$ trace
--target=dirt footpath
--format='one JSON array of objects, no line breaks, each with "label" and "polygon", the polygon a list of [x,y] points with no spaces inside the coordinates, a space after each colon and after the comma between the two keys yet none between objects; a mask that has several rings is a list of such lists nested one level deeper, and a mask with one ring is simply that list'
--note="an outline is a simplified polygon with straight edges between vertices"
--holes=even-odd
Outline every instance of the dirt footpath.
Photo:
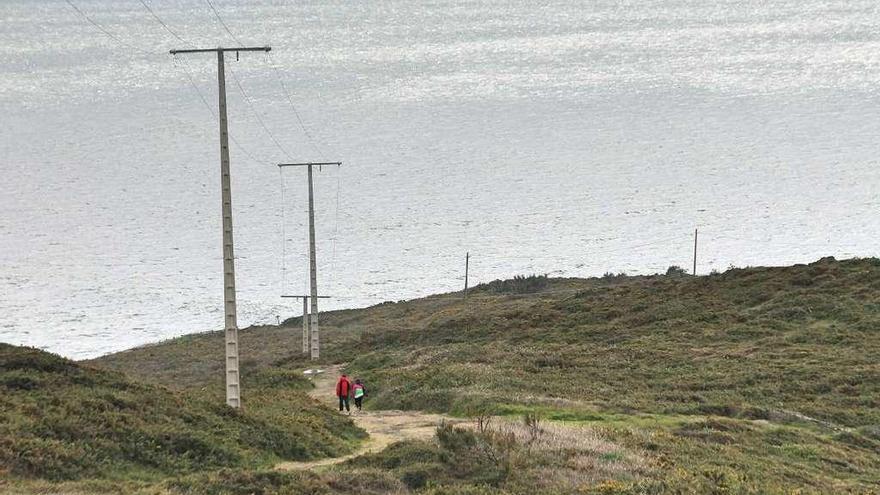
[{"label": "dirt footpath", "polygon": [[[430,414],[414,411],[397,411],[393,410],[356,412],[352,401],[351,417],[357,426],[365,430],[369,435],[369,439],[363,443],[357,451],[346,456],[303,462],[286,462],[276,465],[277,470],[293,470],[310,469],[337,464],[364,454],[379,451],[391,444],[400,441],[418,439],[426,440],[433,437],[437,425],[443,420],[454,423],[463,421],[436,414]],[[335,396],[335,385],[341,371],[342,366],[334,366],[317,375],[313,380],[315,388],[309,395],[333,408],[338,408],[338,401]]]}]

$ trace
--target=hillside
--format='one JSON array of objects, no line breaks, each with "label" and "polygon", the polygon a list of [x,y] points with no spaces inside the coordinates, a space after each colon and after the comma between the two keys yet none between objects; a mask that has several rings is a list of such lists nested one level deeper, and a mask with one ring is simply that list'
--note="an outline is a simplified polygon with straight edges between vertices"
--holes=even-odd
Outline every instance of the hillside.
[{"label": "hillside", "polygon": [[0,344],[0,462],[4,478],[57,481],[91,479],[150,480],[221,467],[255,468],[270,465],[280,459],[308,459],[347,452],[360,434],[347,419],[334,414],[306,399],[305,391],[309,384],[297,376],[284,373],[263,373],[259,378],[261,392],[251,394],[249,407],[243,412],[232,411],[219,401],[191,393],[186,395],[157,386],[137,383],[119,373],[91,368],[39,350]]},{"label": "hillside", "polygon": [[[527,278],[476,287],[466,302],[457,293],[322,315],[324,361],[342,363],[372,386],[371,408],[416,409],[466,415],[530,415],[547,420],[600,427],[608,439],[631,450],[647,452],[647,481],[622,481],[612,493],[674,492],[763,493],[812,492],[872,493],[880,474],[880,260],[826,260],[791,267],[732,269],[722,274],[694,277],[673,274],[642,277],[610,276],[592,280]],[[144,370],[144,377],[170,386],[217,388],[222,335],[214,333],[190,336],[101,358],[94,363],[111,368]],[[278,327],[253,328],[242,332],[245,390],[260,386],[248,378],[261,369],[297,370],[312,364],[299,356],[299,318]],[[525,486],[503,477],[494,484],[517,494]]]},{"label": "hillside", "polygon": [[[323,354],[325,362],[346,362],[380,386],[374,399],[384,407],[423,408],[441,411],[465,409],[470,396],[508,403],[534,403],[542,398],[561,398],[620,412],[706,413],[763,417],[782,407],[845,426],[880,425],[880,382],[875,358],[880,350],[880,265],[877,260],[824,261],[792,267],[735,269],[707,277],[656,276],[595,279],[550,279],[546,287],[532,293],[494,292],[489,286],[477,287],[466,302],[457,294],[322,314]],[[138,376],[170,386],[187,387],[220,386],[223,334],[216,332],[189,336],[100,358],[93,363],[120,370],[139,369]],[[290,367],[309,364],[299,356],[300,318],[293,318],[280,327],[255,327],[242,331],[242,359],[245,372],[275,365]],[[424,379],[431,379],[432,400],[416,404],[413,396]]]}]

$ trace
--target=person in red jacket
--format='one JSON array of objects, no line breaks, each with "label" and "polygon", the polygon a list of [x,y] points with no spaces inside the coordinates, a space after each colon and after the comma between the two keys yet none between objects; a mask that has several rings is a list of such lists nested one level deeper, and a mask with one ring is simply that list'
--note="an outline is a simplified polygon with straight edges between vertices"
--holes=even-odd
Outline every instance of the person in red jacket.
[{"label": "person in red jacket", "polygon": [[336,386],[336,395],[339,399],[339,412],[343,411],[343,406],[346,411],[350,413],[349,401],[352,391],[352,384],[346,374],[342,374],[339,379]]}]

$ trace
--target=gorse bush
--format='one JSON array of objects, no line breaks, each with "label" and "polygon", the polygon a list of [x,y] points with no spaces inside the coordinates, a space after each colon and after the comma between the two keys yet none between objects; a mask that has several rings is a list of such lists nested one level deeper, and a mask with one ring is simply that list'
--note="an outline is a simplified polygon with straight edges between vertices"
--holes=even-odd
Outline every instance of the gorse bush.
[{"label": "gorse bush", "polygon": [[666,272],[666,276],[687,276],[688,272],[682,267],[675,265],[669,266]]},{"label": "gorse bush", "polygon": [[474,289],[488,291],[501,294],[522,294],[538,292],[546,288],[549,282],[547,275],[516,275],[513,279],[497,280],[476,286]]},{"label": "gorse bush", "polygon": [[610,281],[626,279],[629,276],[624,272],[620,272],[616,274],[610,271],[604,273],[601,280]]}]

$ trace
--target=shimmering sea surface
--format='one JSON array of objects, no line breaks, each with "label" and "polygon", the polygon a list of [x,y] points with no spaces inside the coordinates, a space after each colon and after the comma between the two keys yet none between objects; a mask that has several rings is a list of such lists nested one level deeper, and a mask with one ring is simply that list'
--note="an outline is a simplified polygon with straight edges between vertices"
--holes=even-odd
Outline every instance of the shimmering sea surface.
[{"label": "shimmering sea surface", "polygon": [[168,49],[243,44],[272,45],[272,52],[227,57],[235,226],[240,326],[298,315],[301,307],[278,296],[303,291],[306,270],[305,175],[300,169],[279,173],[276,162],[342,159],[344,167],[316,172],[319,278],[320,292],[334,296],[322,308],[354,307],[461,289],[465,252],[469,252],[472,282],[530,273],[589,277],[610,271],[644,274],[692,264],[693,229],[700,228],[698,270],[808,262],[823,256],[874,256],[879,251],[880,9],[876,1],[481,1],[351,1],[212,0],[227,32],[204,0],[145,0],[153,15],[138,0],[73,0],[80,13],[63,0],[2,0],[0,12],[0,341],[37,346],[75,358],[85,358],[191,332],[222,328],[222,309],[216,60],[211,54],[170,57]]}]

